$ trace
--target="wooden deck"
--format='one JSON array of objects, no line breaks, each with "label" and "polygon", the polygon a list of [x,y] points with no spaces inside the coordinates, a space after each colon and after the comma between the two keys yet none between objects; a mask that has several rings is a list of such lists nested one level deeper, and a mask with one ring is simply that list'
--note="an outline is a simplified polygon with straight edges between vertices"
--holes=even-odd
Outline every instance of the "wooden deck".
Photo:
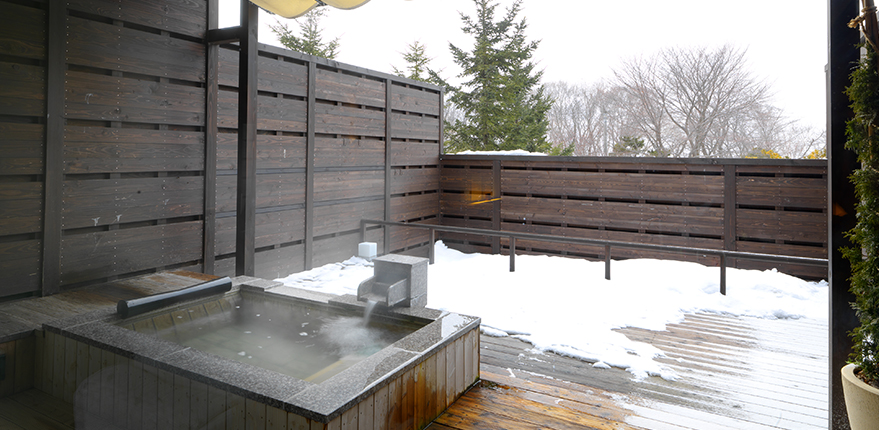
[{"label": "wooden deck", "polygon": [[[660,361],[678,373],[679,379],[673,382],[654,377],[632,382],[630,373],[620,369],[595,369],[589,362],[533,351],[530,345],[515,339],[481,336],[481,382],[463,396],[428,428],[435,430],[463,429],[585,429],[827,429],[827,324],[811,320],[765,320],[753,318],[700,314],[687,316],[685,321],[658,332],[628,328],[619,331],[634,340],[651,343],[667,354]],[[151,275],[98,288],[64,293],[46,298],[0,304],[0,334],[6,341],[17,338],[15,330],[31,330],[47,320],[114,304],[117,300],[145,295],[198,283],[202,275],[180,272]],[[0,429],[73,429],[73,406],[35,389],[8,396],[0,394]]]},{"label": "wooden deck", "polygon": [[664,351],[668,357],[660,360],[680,374],[677,381],[668,381],[654,376],[635,383],[628,372],[618,369],[597,369],[579,360],[532,351],[529,344],[510,338],[481,337],[481,381],[431,425],[431,430],[572,428],[625,429],[827,429],[827,324],[809,320],[775,320],[699,314],[689,315],[683,323],[668,326],[665,331],[657,332],[628,328],[620,331],[633,340],[649,342]]}]

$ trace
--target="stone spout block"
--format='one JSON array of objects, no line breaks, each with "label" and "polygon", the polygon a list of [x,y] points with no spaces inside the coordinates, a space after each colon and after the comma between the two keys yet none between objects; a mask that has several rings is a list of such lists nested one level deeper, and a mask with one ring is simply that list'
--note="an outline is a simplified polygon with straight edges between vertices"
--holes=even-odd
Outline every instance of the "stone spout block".
[{"label": "stone spout block", "polygon": [[371,300],[385,306],[425,307],[427,303],[427,275],[428,259],[402,255],[391,254],[373,259],[374,267],[374,275],[362,282],[358,287],[357,297],[359,301],[367,301]]}]

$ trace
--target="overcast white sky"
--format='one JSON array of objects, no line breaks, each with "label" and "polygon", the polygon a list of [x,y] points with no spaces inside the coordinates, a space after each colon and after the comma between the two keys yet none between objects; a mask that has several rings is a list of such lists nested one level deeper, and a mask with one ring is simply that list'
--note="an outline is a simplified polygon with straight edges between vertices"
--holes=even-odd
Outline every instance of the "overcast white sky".
[{"label": "overcast white sky", "polygon": [[[619,66],[621,59],[651,54],[667,46],[717,46],[727,43],[747,49],[750,71],[770,83],[775,94],[774,104],[784,110],[788,116],[820,130],[825,128],[824,68],[826,61],[826,1],[741,0],[734,2],[703,0],[631,0],[627,1],[587,0],[523,0],[521,14],[528,24],[526,36],[542,41],[533,59],[544,72],[544,82],[561,81],[590,84],[613,76],[612,69]],[[459,73],[447,48],[450,42],[464,49],[472,39],[461,31],[460,12],[472,17],[476,9],[472,0],[372,0],[359,8],[347,11],[330,8],[322,23],[325,39],[340,38],[339,61],[383,72],[392,72],[392,67],[405,68],[402,56],[409,44],[417,40],[426,46],[432,68],[443,70],[442,75],[448,79]],[[221,0],[221,26],[237,24],[238,0]],[[275,23],[275,17],[263,11],[260,16],[260,43],[280,45],[266,24]],[[500,18],[513,0],[500,0],[496,17]],[[291,19],[290,28],[299,28]]]}]

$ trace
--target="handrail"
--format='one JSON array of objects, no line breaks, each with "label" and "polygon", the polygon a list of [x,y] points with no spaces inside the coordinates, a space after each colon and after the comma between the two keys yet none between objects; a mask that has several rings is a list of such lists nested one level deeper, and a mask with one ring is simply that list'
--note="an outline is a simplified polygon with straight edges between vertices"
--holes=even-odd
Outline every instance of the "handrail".
[{"label": "handrail", "polygon": [[[361,242],[365,240],[367,224],[416,228],[429,230],[431,245],[434,241],[436,231],[470,234],[497,237],[508,237],[510,241],[510,271],[515,272],[515,244],[517,239],[574,244],[600,245],[605,247],[605,279],[610,280],[611,247],[660,251],[692,255],[715,255],[720,257],[720,293],[726,296],[726,262],[727,258],[756,261],[800,264],[819,267],[826,267],[828,263],[827,259],[804,257],[787,256],[716,249],[685,247],[681,246],[649,244],[597,239],[580,238],[519,232],[502,231],[462,227],[361,219]],[[429,260],[432,265],[435,259],[433,245],[429,249]]]}]

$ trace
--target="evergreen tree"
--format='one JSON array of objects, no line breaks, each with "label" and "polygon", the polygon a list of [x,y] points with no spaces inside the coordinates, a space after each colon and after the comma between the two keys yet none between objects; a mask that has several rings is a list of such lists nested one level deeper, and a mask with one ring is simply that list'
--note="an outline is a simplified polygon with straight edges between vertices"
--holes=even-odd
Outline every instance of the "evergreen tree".
[{"label": "evergreen tree", "polygon": [[546,139],[548,124],[547,117],[552,101],[540,83],[543,71],[535,71],[531,58],[538,45],[538,41],[527,41],[524,33],[527,26],[524,20],[515,20],[521,8],[521,0],[515,1],[501,20],[495,22],[495,10],[498,5],[490,0],[474,0],[477,11],[475,19],[462,14],[463,31],[475,38],[472,53],[449,44],[456,63],[464,70],[460,76],[466,80],[460,88],[443,83],[450,95],[449,100],[461,111],[462,117],[446,125],[446,148],[449,153],[464,150],[504,150],[523,149],[533,152],[552,152],[552,146]]},{"label": "evergreen tree", "polygon": [[278,36],[280,42],[288,49],[329,59],[334,59],[338,53],[339,39],[337,38],[325,43],[323,40],[322,30],[320,27],[320,19],[325,16],[325,9],[318,7],[311,10],[304,15],[304,21],[297,20],[299,27],[300,36],[296,36],[290,28],[284,23],[276,21],[277,25],[269,25],[270,29]]},{"label": "evergreen tree", "polygon": [[408,51],[403,54],[403,58],[407,65],[404,71],[392,66],[395,74],[410,79],[425,82],[433,82],[430,75],[432,71],[428,68],[428,64],[432,59],[426,56],[426,47],[418,41],[416,41],[408,45]]}]

